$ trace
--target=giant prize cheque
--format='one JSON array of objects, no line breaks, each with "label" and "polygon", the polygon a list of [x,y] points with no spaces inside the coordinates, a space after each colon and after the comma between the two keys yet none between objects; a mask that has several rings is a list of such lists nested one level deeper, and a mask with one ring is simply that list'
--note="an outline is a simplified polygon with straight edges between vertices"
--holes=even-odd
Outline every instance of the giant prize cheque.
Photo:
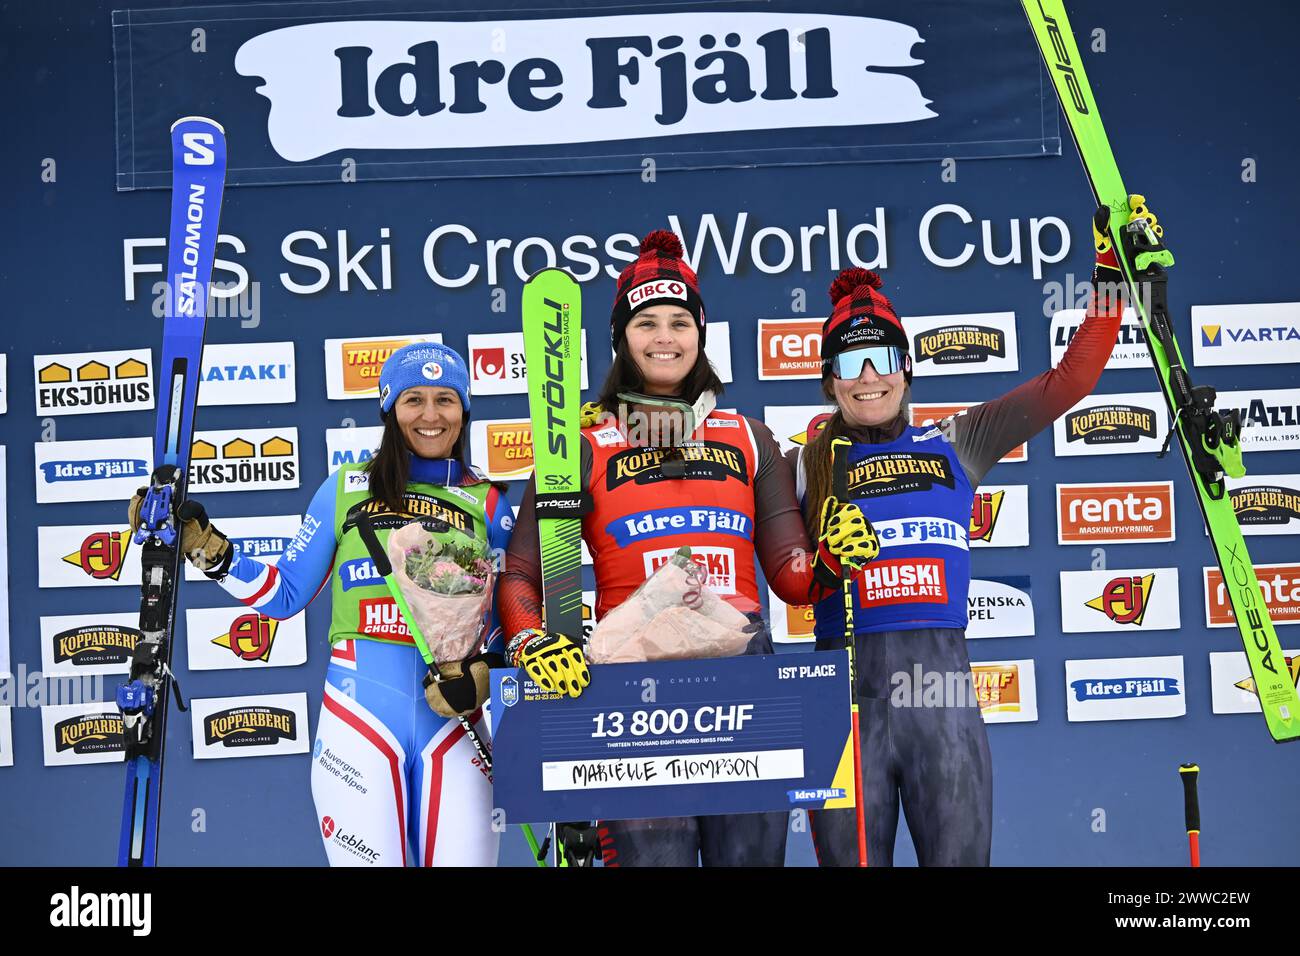
[{"label": "giant prize cheque", "polygon": [[540,690],[522,668],[493,670],[491,680],[495,801],[512,824],[572,819],[630,819],[780,810],[797,806],[817,809],[852,807],[854,790],[847,652],[770,655],[594,665],[591,683],[579,699],[561,698]]}]

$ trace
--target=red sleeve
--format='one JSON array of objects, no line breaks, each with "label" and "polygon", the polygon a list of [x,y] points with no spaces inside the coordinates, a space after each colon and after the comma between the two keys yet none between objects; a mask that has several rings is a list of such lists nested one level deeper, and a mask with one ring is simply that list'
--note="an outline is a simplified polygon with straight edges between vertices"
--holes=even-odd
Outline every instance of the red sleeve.
[{"label": "red sleeve", "polygon": [[999,398],[982,404],[955,420],[955,444],[961,461],[973,485],[977,486],[991,467],[1008,452],[1038,433],[1092,392],[1113,349],[1121,322],[1123,306],[1121,299],[1096,292],[1096,279],[1086,317],[1057,367],[1038,375]]},{"label": "red sleeve", "polygon": [[748,419],[755,442],[757,460],[754,478],[755,526],[755,550],[768,584],[781,600],[791,605],[804,605],[814,599],[813,554],[796,495],[794,476],[790,465],[783,457],[769,428],[753,419]]}]

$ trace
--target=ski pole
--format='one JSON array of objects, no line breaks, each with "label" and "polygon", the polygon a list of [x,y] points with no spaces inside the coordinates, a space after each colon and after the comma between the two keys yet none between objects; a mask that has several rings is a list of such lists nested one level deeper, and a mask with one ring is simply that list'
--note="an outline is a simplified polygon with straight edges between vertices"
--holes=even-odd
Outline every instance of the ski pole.
[{"label": "ski pole", "polygon": [[[363,510],[358,513],[354,521],[374,565],[381,576],[399,609],[418,650],[429,669],[427,681],[440,682],[441,676],[432,654],[408,606],[397,582],[392,576],[393,568],[386,552],[379,542],[368,512]],[[490,750],[466,714],[456,717],[487,770],[492,771],[492,761]]]},{"label": "ski pole", "polygon": [[1180,764],[1179,771],[1184,791],[1184,803],[1185,825],[1188,837],[1190,858],[1190,867],[1200,867],[1199,837],[1200,831],[1200,821],[1197,782],[1200,768],[1194,763]]},{"label": "ski pole", "polygon": [[[852,567],[841,564],[842,593],[844,602],[845,644],[848,655],[851,707],[852,744],[853,751],[856,825],[859,868],[868,866],[862,772],[859,703],[858,705],[854,614],[852,588]],[[832,440],[833,495],[841,502],[847,502],[847,453],[852,444],[845,439],[837,437]]]}]

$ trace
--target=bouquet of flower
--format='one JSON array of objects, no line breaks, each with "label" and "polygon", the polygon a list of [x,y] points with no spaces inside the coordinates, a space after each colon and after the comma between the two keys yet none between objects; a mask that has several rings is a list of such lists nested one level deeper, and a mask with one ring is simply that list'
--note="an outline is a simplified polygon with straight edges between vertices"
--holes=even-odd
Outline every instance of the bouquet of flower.
[{"label": "bouquet of flower", "polygon": [[497,570],[484,543],[466,537],[464,545],[441,541],[416,520],[390,533],[387,543],[387,553],[393,567],[393,575],[414,618],[408,625],[419,629],[436,661],[440,664],[464,660],[477,649],[491,601]]},{"label": "bouquet of flower", "polygon": [[607,663],[723,657],[743,654],[753,635],[749,619],[705,586],[704,570],[693,560],[689,547],[682,547],[625,601],[602,619],[592,632],[587,657],[593,663]]}]

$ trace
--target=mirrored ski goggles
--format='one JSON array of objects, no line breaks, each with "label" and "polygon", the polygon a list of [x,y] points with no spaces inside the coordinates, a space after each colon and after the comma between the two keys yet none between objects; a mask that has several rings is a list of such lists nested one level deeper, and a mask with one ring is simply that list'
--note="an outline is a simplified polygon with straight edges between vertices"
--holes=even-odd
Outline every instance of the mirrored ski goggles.
[{"label": "mirrored ski goggles", "polygon": [[882,376],[904,370],[906,354],[902,349],[892,346],[868,346],[838,353],[827,363],[836,378],[844,380],[856,379],[861,376],[864,365],[870,362],[876,374]]}]

